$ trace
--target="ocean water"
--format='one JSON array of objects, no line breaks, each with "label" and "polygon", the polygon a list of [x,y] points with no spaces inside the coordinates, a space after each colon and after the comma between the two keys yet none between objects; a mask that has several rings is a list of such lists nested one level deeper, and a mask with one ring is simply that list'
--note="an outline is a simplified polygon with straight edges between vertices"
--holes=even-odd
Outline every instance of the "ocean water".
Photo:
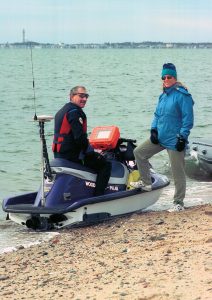
[{"label": "ocean water", "polygon": [[[77,85],[82,85],[86,86],[90,95],[85,111],[88,118],[88,127],[89,133],[95,126],[106,125],[115,125],[119,127],[122,137],[137,139],[138,144],[149,136],[149,130],[158,97],[161,92],[161,83],[160,76],[162,64],[166,62],[173,62],[177,67],[179,80],[187,86],[194,99],[195,125],[191,132],[190,139],[202,137],[212,142],[212,94],[211,90],[212,74],[212,50],[208,49],[79,49],[33,49],[32,51],[35,85],[35,102],[32,85],[32,75],[31,54],[29,49],[0,49],[1,73],[0,92],[1,90],[0,106],[1,137],[2,141],[0,149],[0,203],[6,196],[37,190],[40,184],[40,141],[38,124],[32,120],[36,110],[37,115],[42,114],[54,115],[61,106],[67,101],[70,88]],[[56,233],[34,233],[30,231],[5,220],[6,215],[0,208],[0,252],[18,245],[28,245],[45,239]],[[212,188],[211,177],[187,178],[187,195],[184,203],[189,206],[211,202]],[[172,204],[173,188],[173,182],[165,189],[159,201],[149,209],[160,210],[167,209]],[[171,177],[166,151],[154,157],[151,162],[156,170]],[[53,122],[48,122],[45,127],[46,137],[50,160],[52,158],[51,147],[53,132]]]}]

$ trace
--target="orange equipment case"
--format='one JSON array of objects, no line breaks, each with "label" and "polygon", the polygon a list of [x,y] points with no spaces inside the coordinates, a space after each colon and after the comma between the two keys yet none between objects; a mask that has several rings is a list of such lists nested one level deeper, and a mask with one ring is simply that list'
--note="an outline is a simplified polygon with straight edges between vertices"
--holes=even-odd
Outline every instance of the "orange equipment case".
[{"label": "orange equipment case", "polygon": [[94,149],[108,150],[113,149],[116,147],[119,137],[120,139],[120,135],[119,128],[116,126],[99,126],[101,127],[96,127],[93,129],[89,138],[89,141],[91,145]]}]

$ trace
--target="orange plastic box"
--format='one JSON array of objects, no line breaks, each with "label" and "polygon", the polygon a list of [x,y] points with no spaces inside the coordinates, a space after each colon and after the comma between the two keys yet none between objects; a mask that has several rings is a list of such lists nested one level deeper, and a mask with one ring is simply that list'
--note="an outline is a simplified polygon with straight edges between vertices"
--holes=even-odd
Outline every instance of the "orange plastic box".
[{"label": "orange plastic box", "polygon": [[113,149],[116,147],[119,137],[120,139],[120,135],[119,128],[116,126],[99,126],[101,127],[96,127],[93,129],[91,134],[89,138],[89,141],[91,145],[94,149],[108,150]]}]

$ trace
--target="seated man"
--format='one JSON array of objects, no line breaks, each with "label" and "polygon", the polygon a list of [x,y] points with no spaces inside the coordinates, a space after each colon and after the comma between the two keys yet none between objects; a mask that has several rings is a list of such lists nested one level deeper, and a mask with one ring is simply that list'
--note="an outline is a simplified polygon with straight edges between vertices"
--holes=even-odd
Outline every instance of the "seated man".
[{"label": "seated man", "polygon": [[108,183],[110,177],[111,169],[111,163],[107,161],[103,156],[98,153],[94,152],[91,148],[87,136],[87,119],[85,114],[82,109],[85,107],[87,100],[89,96],[87,92],[85,87],[81,86],[77,86],[72,88],[70,92],[70,102],[66,103],[55,115],[55,119],[54,138],[52,148],[55,158],[63,158],[75,162],[82,163],[86,166],[95,170],[97,174],[96,185],[94,196],[103,195]]}]

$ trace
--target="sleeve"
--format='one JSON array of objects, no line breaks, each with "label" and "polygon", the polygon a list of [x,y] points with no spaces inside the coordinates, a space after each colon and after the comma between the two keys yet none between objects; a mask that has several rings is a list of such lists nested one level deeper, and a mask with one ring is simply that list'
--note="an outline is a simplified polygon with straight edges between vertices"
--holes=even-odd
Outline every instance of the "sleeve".
[{"label": "sleeve", "polygon": [[154,117],[151,125],[151,129],[157,129],[158,120],[159,118],[159,114],[158,110],[159,104],[161,97],[160,95],[158,102],[158,103],[155,110],[154,115]]},{"label": "sleeve", "polygon": [[76,110],[72,110],[74,111],[70,111],[67,116],[68,118],[68,120],[71,126],[72,131],[76,144],[80,147],[82,151],[86,151],[86,150],[88,146],[88,142],[87,133],[83,131],[83,119],[87,118],[81,114],[80,111]]},{"label": "sleeve", "polygon": [[194,102],[190,94],[186,95],[181,95],[181,104],[180,102],[182,117],[182,125],[180,131],[180,135],[187,140],[191,130],[193,126],[194,120],[193,108]]},{"label": "sleeve", "polygon": [[151,129],[157,129],[158,116],[156,111],[155,111],[153,120],[151,125]]}]

